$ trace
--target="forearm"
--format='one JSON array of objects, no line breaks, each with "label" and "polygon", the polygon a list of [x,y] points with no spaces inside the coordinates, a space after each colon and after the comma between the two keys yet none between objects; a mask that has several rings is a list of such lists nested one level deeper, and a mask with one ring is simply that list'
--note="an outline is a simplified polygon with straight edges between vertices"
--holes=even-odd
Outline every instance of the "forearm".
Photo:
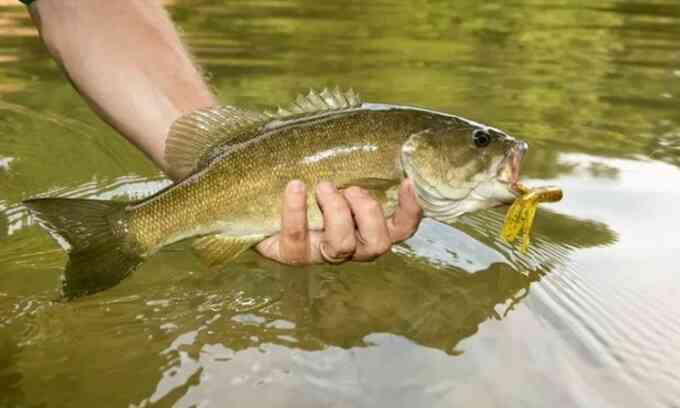
[{"label": "forearm", "polygon": [[101,117],[144,152],[170,176],[174,176],[164,159],[164,142],[171,124],[181,115],[199,108],[216,104],[216,99],[204,82],[181,43],[162,6],[155,1],[130,0],[40,0],[31,5],[31,14],[51,54],[62,66],[75,87]]}]

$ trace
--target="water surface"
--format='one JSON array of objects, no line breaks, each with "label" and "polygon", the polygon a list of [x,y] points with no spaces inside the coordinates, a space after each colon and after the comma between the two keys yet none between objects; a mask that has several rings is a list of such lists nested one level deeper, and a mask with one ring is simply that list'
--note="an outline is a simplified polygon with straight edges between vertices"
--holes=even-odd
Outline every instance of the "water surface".
[{"label": "water surface", "polygon": [[530,142],[523,173],[528,185],[557,184],[564,188],[566,199],[538,211],[531,252],[521,256],[497,238],[504,213],[493,209],[449,226],[426,220],[415,237],[374,263],[292,268],[266,261],[251,252],[224,268],[208,269],[183,243],[163,251],[116,288],[68,303],[54,302],[65,256],[27,214],[20,200],[40,194],[129,200],[149,195],[168,183],[154,166],[93,115],[46,53],[23,9],[5,1],[0,4],[0,407],[178,406],[317,407],[321,406],[394,407],[506,406],[680,407],[680,279],[678,275],[680,214],[680,6],[671,0],[589,2],[580,0],[327,2],[282,0],[225,2],[169,1],[168,10],[222,102],[258,110],[289,102],[298,92],[337,84],[358,90],[366,101],[414,105],[454,113],[503,129]]}]

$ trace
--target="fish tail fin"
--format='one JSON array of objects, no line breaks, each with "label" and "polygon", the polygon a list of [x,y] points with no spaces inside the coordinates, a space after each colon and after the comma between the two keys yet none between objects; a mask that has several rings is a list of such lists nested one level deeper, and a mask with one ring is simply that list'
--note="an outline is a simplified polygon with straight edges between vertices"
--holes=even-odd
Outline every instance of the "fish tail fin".
[{"label": "fish tail fin", "polygon": [[132,272],[143,260],[142,255],[129,240],[126,226],[128,222],[125,211],[127,203],[110,201],[79,199],[51,198],[25,200],[24,203],[41,222],[41,223],[62,246],[66,243],[69,251],[69,260],[64,271],[62,293],[67,299],[100,291],[116,285]]}]

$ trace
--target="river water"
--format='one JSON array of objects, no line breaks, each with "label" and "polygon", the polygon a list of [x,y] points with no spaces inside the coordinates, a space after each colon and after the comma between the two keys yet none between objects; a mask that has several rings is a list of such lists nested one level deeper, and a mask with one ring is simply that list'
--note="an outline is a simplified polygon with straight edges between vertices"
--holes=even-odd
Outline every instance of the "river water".
[{"label": "river water", "polygon": [[281,266],[249,253],[221,268],[208,269],[184,243],[164,250],[114,289],[66,303],[58,301],[56,288],[66,259],[59,247],[32,221],[20,201],[39,194],[128,200],[149,195],[168,183],[154,166],[93,115],[48,55],[23,8],[10,1],[0,1],[0,407],[220,407],[227,406],[262,407],[680,407],[680,107],[680,4],[675,0],[431,1],[186,1],[166,2],[173,19],[222,102],[255,110],[286,103],[299,92],[329,86],[354,87],[367,101],[422,106],[459,115],[506,130],[530,143],[522,174],[528,185],[557,184],[565,190],[565,200],[539,209],[530,253],[522,256],[498,239],[503,210],[489,210],[449,226],[425,220],[416,236],[373,263],[295,268]]}]

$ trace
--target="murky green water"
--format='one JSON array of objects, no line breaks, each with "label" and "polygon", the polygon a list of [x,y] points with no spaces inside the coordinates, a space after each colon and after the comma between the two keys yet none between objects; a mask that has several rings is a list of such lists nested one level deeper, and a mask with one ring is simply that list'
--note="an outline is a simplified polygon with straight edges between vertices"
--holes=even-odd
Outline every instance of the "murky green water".
[{"label": "murky green water", "polygon": [[66,196],[126,199],[150,194],[167,183],[153,166],[92,114],[47,55],[22,7],[0,6],[0,407],[178,406],[317,407],[411,407],[680,406],[680,237],[680,6],[675,0],[621,1],[417,1],[332,2],[271,0],[242,2],[181,1],[169,6],[172,15],[223,102],[256,109],[285,103],[300,91],[336,84],[355,87],[367,101],[426,106],[497,126],[527,140],[531,147],[523,168],[528,184],[559,184],[567,198],[538,212],[533,249],[521,257],[497,239],[503,212],[493,210],[449,226],[425,221],[415,237],[375,263],[297,269],[273,264],[250,253],[223,269],[208,270],[184,244],[168,249],[150,260],[128,280],[114,289],[69,303],[54,302],[65,255],[29,217],[19,201],[46,191]]}]

